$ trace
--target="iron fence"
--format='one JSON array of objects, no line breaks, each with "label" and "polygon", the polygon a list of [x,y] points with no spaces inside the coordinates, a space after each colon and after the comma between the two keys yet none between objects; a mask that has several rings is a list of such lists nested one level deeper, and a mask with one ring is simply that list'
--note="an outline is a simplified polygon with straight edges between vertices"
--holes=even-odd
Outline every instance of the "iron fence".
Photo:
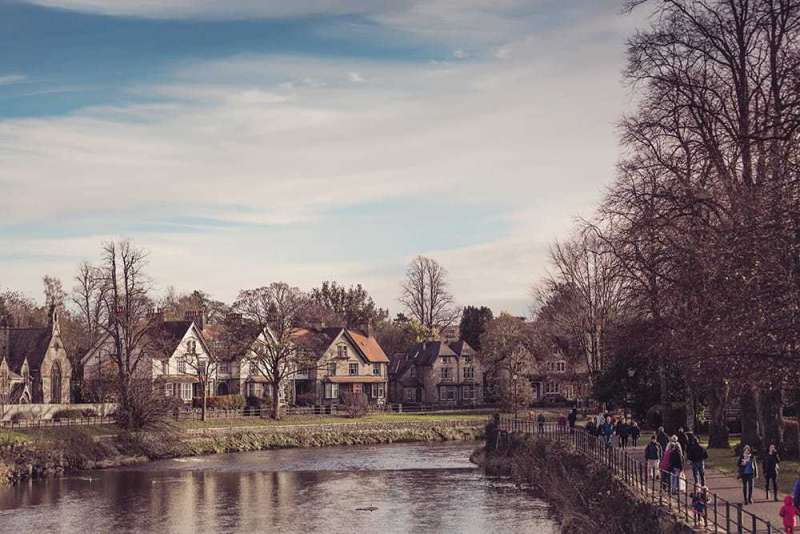
[{"label": "iron fence", "polygon": [[712,532],[731,534],[777,534],[783,531],[766,520],[744,509],[742,504],[731,502],[710,491],[705,494],[705,505],[702,513],[696,512],[692,504],[692,494],[685,476],[681,473],[676,485],[672,483],[671,474],[650,467],[624,450],[609,444],[603,439],[588,433],[581,428],[569,429],[557,424],[505,416],[500,418],[500,430],[535,435],[568,444],[578,452],[609,467],[615,476],[644,499],[657,506],[665,508],[689,525]]}]

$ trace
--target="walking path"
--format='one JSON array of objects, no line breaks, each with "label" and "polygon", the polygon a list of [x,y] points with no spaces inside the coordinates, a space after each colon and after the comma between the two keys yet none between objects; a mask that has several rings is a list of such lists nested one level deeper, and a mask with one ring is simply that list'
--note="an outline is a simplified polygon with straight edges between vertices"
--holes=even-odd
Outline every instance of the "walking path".
[{"label": "walking path", "polygon": [[[724,499],[733,503],[743,503],[742,483],[733,475],[719,472],[713,468],[706,468],[705,481],[710,492],[716,493]],[[766,500],[764,488],[753,487],[753,504],[743,506],[743,509],[766,520],[770,521],[775,525],[782,525],[782,521],[779,515],[779,511],[786,494],[779,492],[778,502],[771,500]],[[640,446],[635,448],[631,447],[625,450],[639,458],[644,459],[644,447]],[[688,465],[684,472],[687,480],[687,485],[691,488],[693,484],[692,468]]]}]

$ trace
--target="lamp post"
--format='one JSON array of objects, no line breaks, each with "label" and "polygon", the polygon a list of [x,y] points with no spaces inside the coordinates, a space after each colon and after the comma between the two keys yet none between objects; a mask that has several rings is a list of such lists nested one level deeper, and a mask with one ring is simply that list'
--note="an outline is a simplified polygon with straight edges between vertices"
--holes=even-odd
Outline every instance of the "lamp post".
[{"label": "lamp post", "polygon": [[512,376],[513,393],[512,394],[512,402],[514,413],[514,417],[516,420],[518,408],[517,395],[517,377],[518,379],[516,372]]}]

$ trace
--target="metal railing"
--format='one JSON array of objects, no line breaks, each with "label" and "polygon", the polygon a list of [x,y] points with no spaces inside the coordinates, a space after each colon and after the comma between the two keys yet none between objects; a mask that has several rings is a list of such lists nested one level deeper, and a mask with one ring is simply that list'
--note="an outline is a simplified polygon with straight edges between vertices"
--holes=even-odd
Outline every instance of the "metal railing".
[{"label": "metal railing", "polygon": [[0,428],[9,429],[30,429],[56,427],[96,425],[103,424],[111,424],[115,422],[115,418],[107,416],[89,416],[89,417],[47,419],[36,418],[34,419],[25,419],[4,421],[0,421]]},{"label": "metal railing", "polygon": [[712,532],[731,534],[777,534],[783,531],[766,520],[744,509],[742,504],[731,502],[710,491],[705,493],[705,505],[701,514],[695,511],[688,482],[682,473],[683,484],[678,481],[677,489],[673,487],[670,473],[651,468],[639,459],[633,457],[624,450],[607,443],[603,438],[592,435],[580,428],[570,430],[550,422],[541,423],[534,420],[509,417],[500,417],[500,430],[534,435],[568,444],[578,452],[608,467],[616,477],[646,501],[666,509],[688,525]]}]

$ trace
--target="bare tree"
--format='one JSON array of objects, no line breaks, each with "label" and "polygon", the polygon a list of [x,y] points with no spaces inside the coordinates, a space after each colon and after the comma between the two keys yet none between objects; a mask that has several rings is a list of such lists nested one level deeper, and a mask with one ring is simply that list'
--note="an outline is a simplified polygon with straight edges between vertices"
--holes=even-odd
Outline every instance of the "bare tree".
[{"label": "bare tree", "polygon": [[623,279],[620,275],[619,266],[612,255],[603,247],[603,243],[589,231],[582,231],[574,240],[562,243],[556,243],[551,250],[551,258],[557,270],[557,275],[546,282],[550,293],[561,292],[562,306],[555,318],[571,333],[585,355],[590,378],[592,382],[603,368],[605,355],[603,344],[603,338],[606,328],[620,307],[623,295]]},{"label": "bare tree", "polygon": [[482,352],[484,356],[496,395],[503,406],[514,412],[528,405],[532,399],[532,391],[530,376],[534,369],[533,342],[532,333],[524,321],[519,318],[504,313],[488,322],[486,331],[481,337]]},{"label": "bare tree", "polygon": [[201,391],[201,420],[207,421],[207,403],[209,388],[211,381],[216,374],[219,364],[219,354],[215,351],[210,349],[208,353],[198,352],[194,344],[179,356],[186,365],[197,378],[198,385]]},{"label": "bare tree", "polygon": [[306,352],[294,342],[293,335],[301,322],[310,299],[299,289],[282,282],[277,282],[264,287],[241,291],[233,307],[246,319],[258,326],[257,331],[261,334],[254,340],[247,340],[247,343],[252,343],[246,353],[253,368],[270,383],[272,407],[270,416],[274,419],[280,419],[280,392],[290,378],[316,365],[316,357]]},{"label": "bare tree", "polygon": [[116,381],[119,406],[117,421],[129,428],[140,428],[153,423],[151,417],[158,402],[149,376],[143,376],[142,368],[151,357],[152,341],[151,332],[158,319],[152,312],[152,302],[149,296],[150,282],[144,271],[147,261],[147,254],[128,241],[110,242],[103,245],[103,254],[99,266],[80,271],[98,278],[87,283],[92,289],[87,300],[91,304],[87,309],[93,321],[96,316],[94,304],[100,301],[101,319],[96,325],[102,333],[108,335],[113,346],[113,360],[116,367]]},{"label": "bare tree", "polygon": [[402,285],[400,301],[405,307],[413,319],[417,321],[425,328],[438,332],[454,323],[459,315],[459,311],[454,305],[454,300],[448,288],[446,269],[439,264],[436,260],[422,256],[417,256],[408,266],[405,280]]},{"label": "bare tree", "polygon": [[66,293],[61,282],[58,278],[48,275],[46,275],[42,278],[44,287],[45,303],[48,309],[54,307],[63,309],[66,297]]}]

